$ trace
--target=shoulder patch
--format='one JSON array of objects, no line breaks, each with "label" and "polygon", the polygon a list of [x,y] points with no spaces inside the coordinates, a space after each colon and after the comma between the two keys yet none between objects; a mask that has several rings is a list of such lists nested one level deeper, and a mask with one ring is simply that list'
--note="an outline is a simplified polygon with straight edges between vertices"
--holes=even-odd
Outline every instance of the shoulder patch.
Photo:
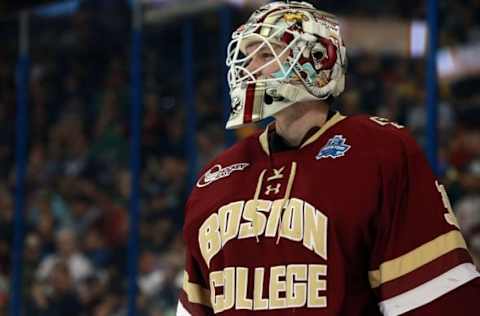
[{"label": "shoulder patch", "polygon": [[351,147],[350,145],[346,144],[346,138],[342,135],[336,135],[329,139],[327,143],[320,150],[316,157],[317,160],[324,158],[328,158],[329,157],[334,159],[340,157],[344,156],[345,154]]}]

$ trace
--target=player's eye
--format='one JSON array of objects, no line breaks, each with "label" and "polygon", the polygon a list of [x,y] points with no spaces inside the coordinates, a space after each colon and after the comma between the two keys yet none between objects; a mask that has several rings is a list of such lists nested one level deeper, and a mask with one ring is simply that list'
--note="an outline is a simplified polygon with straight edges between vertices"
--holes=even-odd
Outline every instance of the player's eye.
[{"label": "player's eye", "polygon": [[272,54],[268,52],[264,52],[260,54],[260,55],[263,60],[268,61],[272,60],[274,58],[273,54]]}]

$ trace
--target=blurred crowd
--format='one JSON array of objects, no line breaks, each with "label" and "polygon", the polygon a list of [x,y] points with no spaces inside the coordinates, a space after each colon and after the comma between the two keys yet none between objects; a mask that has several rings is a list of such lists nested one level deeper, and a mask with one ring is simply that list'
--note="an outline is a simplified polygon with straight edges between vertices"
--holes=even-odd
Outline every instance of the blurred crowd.
[{"label": "blurred crowd", "polygon": [[[73,16],[50,18],[33,17],[31,26],[28,137],[23,273],[24,315],[126,316],[128,215],[131,177],[129,166],[130,111],[129,52],[130,7],[122,1],[85,1]],[[144,88],[143,105],[140,232],[139,265],[139,315],[151,316],[174,315],[176,298],[183,276],[182,208],[189,190],[188,175],[188,155],[181,53],[181,20],[167,24],[146,26],[144,34],[143,71]],[[479,78],[471,77],[460,81],[440,83],[439,123],[440,173],[474,256],[480,257],[480,105]],[[350,56],[346,91],[339,100],[339,110],[348,115],[367,113],[389,118],[407,126],[422,145],[426,145],[426,100],[424,60],[359,54]],[[0,27],[4,45],[0,48],[0,316],[7,311],[11,266],[15,189],[15,68],[17,44],[15,22],[3,21]],[[204,40],[194,44],[197,121],[196,148],[199,169],[224,148],[222,85],[223,60],[219,38],[210,35],[220,33],[216,12],[208,12],[195,18],[194,38]],[[441,46],[480,42],[480,0],[449,1],[441,1]],[[370,16],[376,14],[414,18],[424,18],[424,1],[384,1],[381,6],[371,1],[324,1],[325,9],[340,13]],[[235,27],[241,22],[247,13],[233,9]],[[237,131],[236,138],[243,137],[256,128]]]}]

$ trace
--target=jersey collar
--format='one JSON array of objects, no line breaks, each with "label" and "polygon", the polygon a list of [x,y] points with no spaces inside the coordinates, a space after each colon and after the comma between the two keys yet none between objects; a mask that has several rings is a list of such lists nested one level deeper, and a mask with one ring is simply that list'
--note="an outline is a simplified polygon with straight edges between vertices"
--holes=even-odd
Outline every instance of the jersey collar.
[{"label": "jersey collar", "polygon": [[[347,117],[342,115],[337,111],[333,116],[326,121],[315,133],[308,138],[301,144],[299,148],[302,148],[312,143],[318,139],[325,131]],[[274,128],[274,122],[267,126],[263,132],[259,136],[259,141],[262,148],[267,155],[270,155],[269,143],[269,139],[268,135],[271,128]]]}]

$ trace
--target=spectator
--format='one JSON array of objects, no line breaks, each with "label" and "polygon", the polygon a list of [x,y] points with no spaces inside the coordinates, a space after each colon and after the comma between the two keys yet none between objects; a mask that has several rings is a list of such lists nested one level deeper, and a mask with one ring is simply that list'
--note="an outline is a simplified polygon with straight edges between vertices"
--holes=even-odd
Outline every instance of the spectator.
[{"label": "spectator", "polygon": [[66,315],[77,316],[81,316],[83,312],[81,303],[76,293],[73,278],[69,270],[69,265],[66,261],[59,260],[54,263],[52,267],[49,275],[45,283],[35,284],[33,285],[32,294],[32,300],[28,314],[34,316],[62,316]]},{"label": "spectator", "polygon": [[43,281],[48,280],[54,271],[54,267],[56,267],[57,263],[62,262],[67,266],[74,285],[78,285],[85,278],[93,273],[91,262],[79,251],[77,244],[76,236],[73,230],[65,228],[56,233],[56,252],[46,257],[41,262],[37,271],[37,276],[38,280]]}]

